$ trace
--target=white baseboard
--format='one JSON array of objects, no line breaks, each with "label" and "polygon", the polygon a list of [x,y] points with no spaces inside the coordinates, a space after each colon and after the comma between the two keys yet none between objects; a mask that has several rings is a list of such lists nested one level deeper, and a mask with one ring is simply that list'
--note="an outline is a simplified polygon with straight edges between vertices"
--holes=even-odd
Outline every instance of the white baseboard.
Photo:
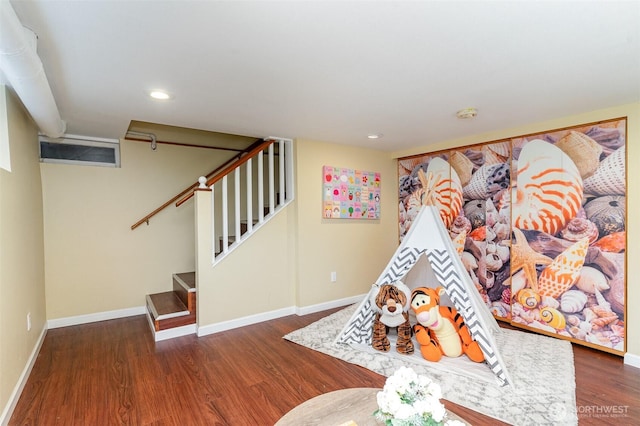
[{"label": "white baseboard", "polygon": [[200,337],[245,326],[254,324],[294,314],[299,315],[305,315],[351,304],[361,301],[366,295],[355,296],[300,308],[294,306],[268,312],[248,316],[236,319],[198,327],[197,335]]},{"label": "white baseboard", "polygon": [[[254,315],[200,327],[196,327],[198,336],[202,336],[274,319],[293,314],[300,315],[305,315],[359,302],[367,295],[364,294],[304,307],[298,307],[294,306]],[[140,306],[138,307],[130,308],[62,318],[47,320],[47,328],[52,329],[114,319],[146,314],[146,306]],[[172,337],[194,333],[195,331],[185,332]]]},{"label": "white baseboard", "polygon": [[0,415],[0,425],[7,425],[14,410],[24,387],[25,386],[45,338],[47,330],[47,325],[45,324],[39,337],[33,349],[22,373],[21,374],[17,383],[13,390],[3,411]]},{"label": "white baseboard", "polygon": [[200,337],[245,326],[254,324],[278,318],[296,313],[294,307],[289,307],[258,314],[252,315],[236,319],[198,327],[197,335]]},{"label": "white baseboard", "polygon": [[339,307],[361,302],[366,296],[366,294],[360,294],[362,295],[353,296],[345,298],[309,306],[303,307],[296,307],[296,315],[305,315]]},{"label": "white baseboard", "polygon": [[146,314],[146,306],[140,306],[138,307],[130,308],[96,313],[63,318],[48,320],[47,323],[49,329],[64,327],[68,326],[85,324],[95,322]]},{"label": "white baseboard", "polygon": [[624,364],[627,365],[638,368],[640,368],[640,355],[636,355],[631,353],[626,352],[624,356]]},{"label": "white baseboard", "polygon": [[155,342],[158,342],[197,333],[197,328],[196,324],[190,324],[165,330],[157,331],[153,330],[154,338]]},{"label": "white baseboard", "polygon": [[147,311],[146,315],[151,332],[154,337],[154,341],[158,342],[170,339],[184,336],[192,334],[196,334],[197,330],[197,324],[192,324],[186,325],[165,330],[156,331],[150,314]]}]

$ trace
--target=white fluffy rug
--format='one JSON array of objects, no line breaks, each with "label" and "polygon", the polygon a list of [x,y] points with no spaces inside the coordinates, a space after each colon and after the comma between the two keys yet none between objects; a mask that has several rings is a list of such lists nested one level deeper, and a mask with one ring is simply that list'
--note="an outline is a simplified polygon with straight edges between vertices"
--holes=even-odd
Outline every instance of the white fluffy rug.
[{"label": "white fluffy rug", "polygon": [[570,342],[520,331],[503,329],[495,336],[501,355],[514,382],[512,386],[499,386],[488,366],[471,362],[464,356],[456,359],[446,358],[437,363],[431,363],[421,358],[416,341],[416,354],[409,356],[396,354],[392,344],[392,352],[382,353],[369,348],[358,348],[333,342],[358,305],[353,305],[287,335],[283,338],[301,345],[363,367],[388,377],[401,365],[409,366],[420,374],[427,375],[440,384],[445,399],[514,425],[577,425],[573,352]]}]

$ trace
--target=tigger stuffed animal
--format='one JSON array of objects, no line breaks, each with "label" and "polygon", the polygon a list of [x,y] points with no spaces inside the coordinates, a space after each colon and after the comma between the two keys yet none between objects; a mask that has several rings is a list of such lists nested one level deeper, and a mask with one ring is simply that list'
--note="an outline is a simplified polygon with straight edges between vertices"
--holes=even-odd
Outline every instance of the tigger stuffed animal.
[{"label": "tigger stuffed animal", "polygon": [[410,291],[408,287],[399,281],[394,284],[386,284],[380,285],[377,293],[373,292],[371,298],[372,307],[376,312],[376,314],[373,325],[372,347],[377,350],[387,352],[390,350],[390,342],[387,336],[387,328],[397,328],[397,334],[396,349],[398,353],[410,355],[414,353],[414,346],[411,337],[411,327],[408,314],[409,306]]},{"label": "tigger stuffed animal", "polygon": [[473,340],[468,329],[462,317],[455,308],[440,305],[440,297],[445,291],[442,286],[435,288],[418,287],[411,292],[411,307],[415,314],[418,323],[414,325],[413,330],[420,347],[423,358],[436,362],[440,360],[443,355],[450,357],[459,357],[464,353],[474,362],[484,362],[484,356],[477,342]]}]

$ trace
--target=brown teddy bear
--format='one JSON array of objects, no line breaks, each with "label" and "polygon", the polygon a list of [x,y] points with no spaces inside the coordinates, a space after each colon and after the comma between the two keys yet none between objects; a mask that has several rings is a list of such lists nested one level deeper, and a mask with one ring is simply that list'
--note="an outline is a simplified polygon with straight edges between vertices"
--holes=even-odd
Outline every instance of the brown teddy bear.
[{"label": "brown teddy bear", "polygon": [[377,293],[373,292],[371,297],[372,307],[376,311],[376,315],[373,325],[372,347],[377,350],[387,352],[390,350],[390,343],[387,334],[389,328],[397,328],[397,334],[396,349],[398,353],[410,355],[414,353],[414,346],[411,339],[412,333],[408,312],[410,305],[410,291],[404,283],[399,281],[393,284],[387,284],[379,285],[379,289]]}]

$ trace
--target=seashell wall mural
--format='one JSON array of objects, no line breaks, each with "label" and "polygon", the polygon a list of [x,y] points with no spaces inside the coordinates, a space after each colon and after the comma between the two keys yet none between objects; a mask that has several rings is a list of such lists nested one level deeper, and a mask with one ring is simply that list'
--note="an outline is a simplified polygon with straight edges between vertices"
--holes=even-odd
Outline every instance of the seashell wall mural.
[{"label": "seashell wall mural", "polygon": [[498,192],[509,187],[510,181],[510,167],[508,163],[495,163],[488,165],[484,165],[475,172],[468,183],[463,189],[464,196],[468,199],[483,199],[492,198]]},{"label": "seashell wall mural", "polygon": [[449,163],[457,173],[459,177],[462,186],[466,186],[471,179],[473,172],[474,165],[472,161],[465,155],[459,151],[454,151],[451,155]]},{"label": "seashell wall mural", "polygon": [[462,208],[462,186],[457,172],[452,168],[448,162],[436,156],[429,164],[427,168],[427,174],[434,177],[433,187],[435,194],[435,204],[440,210],[440,215],[444,223],[446,228],[450,227]]},{"label": "seashell wall mural", "polygon": [[603,237],[616,232],[620,232],[625,230],[625,218],[626,214],[625,210],[626,202],[624,196],[616,195],[599,196],[588,201],[584,206],[585,214],[598,230],[599,237]]},{"label": "seashell wall mural", "polygon": [[588,239],[589,244],[591,244],[598,240],[599,232],[597,225],[595,223],[588,219],[580,217],[574,217],[569,222],[564,229],[560,232],[562,238],[568,241],[578,241],[584,238]]},{"label": "seashell wall mural", "polygon": [[399,180],[399,218],[400,240],[406,234],[427,193],[416,178],[416,170],[429,170],[439,176],[434,186],[443,221],[448,230],[463,263],[482,299],[495,317],[517,326],[568,339],[617,354],[624,354],[625,348],[626,157],[626,119],[616,119],[564,129],[398,160]]},{"label": "seashell wall mural", "polygon": [[573,244],[554,259],[552,263],[544,268],[538,279],[538,290],[541,295],[558,298],[577,282],[581,272],[587,252],[589,240],[586,237]]},{"label": "seashell wall mural", "polygon": [[[399,160],[399,194],[400,204],[399,208],[400,236],[400,242],[409,230],[412,222],[425,202],[425,196],[433,196],[433,202],[440,210],[440,215],[446,227],[449,228],[456,218],[462,208],[462,186],[458,175],[446,159],[439,156],[428,156],[430,157],[403,159]],[[418,176],[421,169],[426,175],[431,177],[430,188],[423,188]]]},{"label": "seashell wall mural", "polygon": [[518,166],[512,198],[513,224],[516,228],[538,230],[554,235],[564,227],[574,217],[582,207],[583,195],[583,182],[579,171],[572,159],[561,150],[553,145],[539,139],[535,139],[526,143],[522,149],[518,161]]},{"label": "seashell wall mural", "polygon": [[623,145],[602,161],[593,174],[584,180],[584,188],[587,193],[598,195],[626,195],[625,162],[625,148]]},{"label": "seashell wall mural", "polygon": [[586,178],[594,174],[600,163],[600,156],[603,150],[601,146],[594,140],[590,137],[580,132],[574,131],[570,131],[567,135],[563,136],[555,145],[566,153],[573,161],[579,170],[582,178]]}]

